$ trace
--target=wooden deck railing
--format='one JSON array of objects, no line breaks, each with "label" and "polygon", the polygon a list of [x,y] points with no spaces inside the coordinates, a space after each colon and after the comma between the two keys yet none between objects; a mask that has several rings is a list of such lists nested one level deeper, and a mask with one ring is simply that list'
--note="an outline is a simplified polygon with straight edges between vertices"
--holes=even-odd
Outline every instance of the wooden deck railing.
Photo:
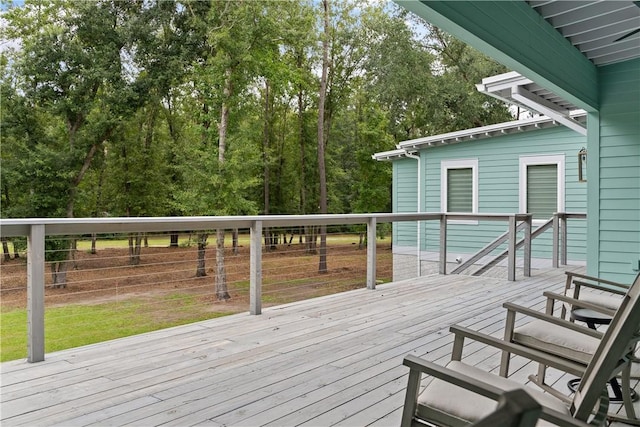
[{"label": "wooden deck railing", "polygon": [[[226,217],[173,217],[117,218],[48,218],[0,219],[0,238],[27,236],[27,286],[28,362],[44,361],[44,322],[45,240],[46,236],[75,235],[89,235],[99,233],[159,232],[195,232],[203,230],[228,229],[250,229],[250,313],[256,315],[262,312],[262,232],[265,227],[291,227],[302,226],[367,224],[367,262],[366,285],[367,289],[375,289],[376,279],[376,227],[378,223],[412,221],[440,221],[439,238],[440,245],[439,270],[440,274],[447,274],[447,222],[452,221],[468,220],[503,221],[508,223],[508,280],[515,280],[517,233],[520,228],[524,231],[523,257],[524,261],[524,275],[529,277],[531,266],[531,214],[460,214],[438,213],[380,213],[376,214],[248,216]],[[566,218],[572,218],[575,214],[558,215],[557,226],[565,224],[559,231],[554,231],[554,241],[561,237],[566,246]],[[566,262],[566,249],[563,256]]]}]

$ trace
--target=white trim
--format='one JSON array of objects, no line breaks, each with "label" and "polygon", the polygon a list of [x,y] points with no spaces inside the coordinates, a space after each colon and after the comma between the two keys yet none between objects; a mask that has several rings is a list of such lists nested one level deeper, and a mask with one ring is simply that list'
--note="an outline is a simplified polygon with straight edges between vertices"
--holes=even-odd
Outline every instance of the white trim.
[{"label": "white trim", "polygon": [[[474,159],[444,160],[441,161],[441,191],[440,196],[441,208],[441,212],[448,212],[447,201],[447,171],[450,169],[463,169],[472,168],[472,213],[478,213],[478,180],[479,174],[478,169],[478,158]],[[452,223],[463,224],[477,224],[477,221],[451,221]]]},{"label": "white trim", "polygon": [[[519,161],[519,213],[527,213],[527,166],[534,165],[544,165],[553,164],[557,165],[557,207],[556,212],[564,212],[565,208],[565,154],[555,154],[550,155],[520,156]],[[541,223],[541,220],[535,220],[534,223]]]}]

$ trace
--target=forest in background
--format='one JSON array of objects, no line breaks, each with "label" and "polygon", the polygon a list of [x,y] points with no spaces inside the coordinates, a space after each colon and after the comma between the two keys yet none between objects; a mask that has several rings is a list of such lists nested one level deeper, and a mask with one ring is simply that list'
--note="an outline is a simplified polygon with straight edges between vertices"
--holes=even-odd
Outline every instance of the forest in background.
[{"label": "forest in background", "polygon": [[[371,153],[393,149],[399,141],[505,121],[512,118],[505,104],[477,92],[474,85],[484,78],[507,69],[392,3],[342,0],[246,1],[101,0],[97,1],[29,0],[16,8],[7,3],[1,17],[4,28],[0,61],[1,217],[72,217],[290,214],[385,212],[391,209],[391,166],[371,160]],[[217,258],[224,264],[224,229],[217,233]],[[206,247],[207,235],[201,235],[201,245]]]}]

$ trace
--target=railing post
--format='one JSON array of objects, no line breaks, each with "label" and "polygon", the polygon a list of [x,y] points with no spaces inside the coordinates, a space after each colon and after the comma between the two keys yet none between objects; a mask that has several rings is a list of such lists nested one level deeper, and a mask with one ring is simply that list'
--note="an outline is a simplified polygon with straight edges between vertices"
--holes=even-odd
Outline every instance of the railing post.
[{"label": "railing post", "polygon": [[375,217],[368,218],[367,227],[367,277],[366,281],[367,289],[374,290],[376,285],[376,235],[377,221]]},{"label": "railing post", "polygon": [[559,214],[554,212],[553,221],[553,225],[552,248],[552,268],[559,268],[558,258],[559,260],[559,240],[560,236],[559,231]]},{"label": "railing post", "polygon": [[45,226],[41,224],[30,226],[30,233],[27,240],[27,319],[28,323],[27,327],[28,337],[28,362],[39,362],[44,360],[45,347],[44,342],[44,289],[45,267]]},{"label": "railing post", "polygon": [[568,237],[567,224],[567,218],[566,213],[562,213],[560,219],[560,230],[561,242],[560,261],[561,265],[566,266],[567,264],[567,241]]},{"label": "railing post", "polygon": [[515,281],[516,273],[516,242],[517,238],[516,233],[516,215],[510,215],[508,222],[509,233],[508,240],[508,281]]},{"label": "railing post", "polygon": [[250,314],[255,315],[261,314],[262,275],[262,221],[255,221],[252,225],[250,231]]},{"label": "railing post", "polygon": [[439,271],[440,274],[446,275],[447,267],[447,216],[443,213],[440,218],[440,238]]},{"label": "railing post", "polygon": [[523,250],[524,264],[524,271],[523,273],[525,277],[531,277],[531,242],[532,220],[532,214],[527,214],[525,221],[526,225],[524,229],[524,246]]}]

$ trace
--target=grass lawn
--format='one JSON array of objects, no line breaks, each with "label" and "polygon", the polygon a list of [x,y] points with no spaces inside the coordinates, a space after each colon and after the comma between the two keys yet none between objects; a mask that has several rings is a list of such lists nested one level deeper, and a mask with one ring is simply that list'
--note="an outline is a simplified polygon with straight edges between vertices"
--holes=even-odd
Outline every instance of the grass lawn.
[{"label": "grass lawn", "polygon": [[[158,319],[158,303],[150,304],[146,301],[136,299],[93,305],[72,305],[48,308],[45,313],[45,352],[51,352],[128,336],[226,315],[232,313],[219,313],[203,310],[203,305],[192,295],[174,293],[164,297],[162,303],[172,307],[172,319]],[[0,362],[27,357],[27,318],[26,310],[20,309],[0,313]],[[175,315],[176,311],[182,315]]]}]

